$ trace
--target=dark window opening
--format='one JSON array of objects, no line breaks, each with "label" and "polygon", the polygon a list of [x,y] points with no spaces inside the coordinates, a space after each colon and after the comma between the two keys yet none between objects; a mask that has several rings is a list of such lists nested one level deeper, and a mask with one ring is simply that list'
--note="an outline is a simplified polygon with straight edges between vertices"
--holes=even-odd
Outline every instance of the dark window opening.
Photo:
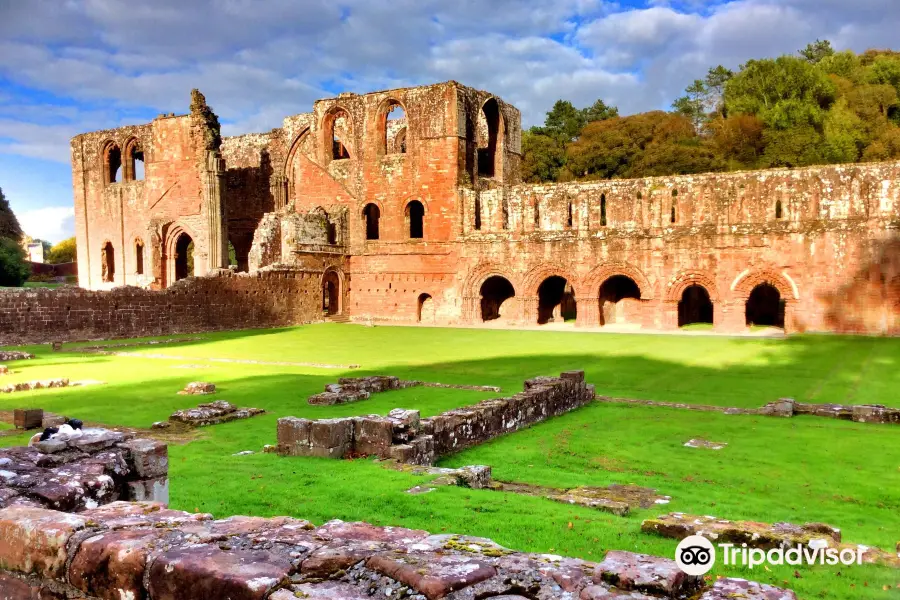
[{"label": "dark window opening", "polygon": [[500,126],[500,109],[496,99],[490,98],[483,106],[480,112],[476,130],[477,136],[477,149],[478,175],[482,177],[494,177],[496,173],[496,166],[498,139]]},{"label": "dark window opening", "polygon": [[112,183],[121,182],[123,178],[122,167],[122,154],[120,148],[115,144],[110,144],[106,150],[105,162],[107,182]]},{"label": "dark window opening", "polygon": [[339,315],[341,311],[340,300],[340,279],[336,272],[332,271],[328,271],[324,276],[323,281],[322,308],[324,313],[329,316]]},{"label": "dark window opening", "polygon": [[607,279],[601,286],[599,292],[599,302],[600,308],[599,323],[602,326],[615,321],[613,317],[616,304],[624,299],[635,299],[639,300],[641,296],[639,287],[633,279],[624,275],[616,275]]},{"label": "dark window opening", "polygon": [[379,240],[379,230],[380,210],[378,206],[370,203],[366,205],[363,211],[363,216],[366,223],[366,240]]},{"label": "dark window opening", "polygon": [[417,305],[417,322],[422,323],[434,323],[435,319],[435,313],[434,302],[431,295],[426,293],[424,293],[419,295]]},{"label": "dark window opening", "polygon": [[533,205],[534,217],[534,223],[535,229],[541,229],[541,222],[540,205],[538,200],[535,200]]},{"label": "dark window opening", "polygon": [[568,202],[567,207],[567,227],[572,229],[573,225],[573,209],[572,202]]},{"label": "dark window opening", "polygon": [[351,156],[348,148],[352,135],[350,118],[347,112],[339,109],[328,118],[328,139],[331,144],[331,159],[336,160],[349,159]]},{"label": "dark window opening", "polygon": [[481,202],[479,197],[476,197],[474,205],[474,230],[480,230],[482,225],[481,212]]},{"label": "dark window opening", "polygon": [[577,308],[574,290],[564,277],[552,276],[542,282],[538,289],[538,324],[575,320],[577,316]]},{"label": "dark window opening", "polygon": [[504,230],[509,229],[509,201],[505,197],[502,201],[502,226]]},{"label": "dark window opening", "polygon": [[600,225],[605,227],[607,224],[607,209],[606,198],[605,194],[601,194],[600,211]]},{"label": "dark window opening", "polygon": [[111,242],[106,242],[102,248],[101,255],[102,282],[114,282],[115,278],[115,254],[113,246]]},{"label": "dark window opening", "polygon": [[781,298],[780,293],[775,287],[766,282],[755,287],[748,298],[745,313],[747,326],[767,326],[783,328],[785,317],[785,301]]},{"label": "dark window opening", "polygon": [[144,154],[136,140],[132,140],[126,147],[126,151],[128,163],[128,168],[127,179],[134,180],[143,180],[145,176]]},{"label": "dark window opening", "polygon": [[194,243],[191,237],[185,233],[181,233],[177,239],[175,245],[175,281],[181,280],[194,275]]},{"label": "dark window opening", "polygon": [[778,221],[779,220],[783,218],[783,213],[782,204],[780,200],[777,200],[775,206],[775,217]]},{"label": "dark window opening", "polygon": [[676,208],[673,203],[671,208],[670,215],[670,223],[676,223]]},{"label": "dark window opening", "polygon": [[481,317],[483,321],[489,321],[499,319],[503,316],[503,311],[504,303],[515,296],[515,291],[511,283],[506,279],[500,276],[492,276],[483,283],[480,289],[480,301]]},{"label": "dark window opening", "polygon": [[713,305],[708,292],[704,287],[696,284],[690,286],[685,289],[678,304],[678,327],[698,323],[702,323],[713,324]]},{"label": "dark window opening", "polygon": [[424,237],[424,215],[425,211],[423,203],[413,199],[406,207],[406,218],[408,223],[409,239],[420,239]]},{"label": "dark window opening", "polygon": [[382,140],[383,150],[386,154],[391,154],[406,153],[407,120],[407,116],[404,109],[400,103],[396,101],[390,101],[383,118],[384,135]]},{"label": "dark window opening", "polygon": [[144,275],[144,246],[142,242],[138,241],[135,246],[135,253],[136,275]]}]

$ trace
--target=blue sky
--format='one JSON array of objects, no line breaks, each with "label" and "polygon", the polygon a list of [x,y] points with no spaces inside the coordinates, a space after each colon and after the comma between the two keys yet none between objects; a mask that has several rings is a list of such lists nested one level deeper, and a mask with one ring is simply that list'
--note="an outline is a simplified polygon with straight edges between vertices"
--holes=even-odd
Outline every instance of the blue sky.
[{"label": "blue sky", "polygon": [[837,48],[891,47],[900,28],[900,0],[630,0],[619,2],[597,0],[211,0],[0,0],[0,185],[29,235],[57,241],[73,234],[69,139],[78,133],[150,120],[160,112],[186,113],[191,88],[198,87],[221,118],[225,135],[267,130],[279,126],[284,116],[309,111],[314,100],[344,91],[361,92],[454,79],[498,94],[522,109],[524,126],[539,123],[556,98],[566,98],[583,107],[602,97],[625,114],[666,107],[687,85],[717,63],[734,68],[746,59],[794,52],[817,38],[830,39]]}]

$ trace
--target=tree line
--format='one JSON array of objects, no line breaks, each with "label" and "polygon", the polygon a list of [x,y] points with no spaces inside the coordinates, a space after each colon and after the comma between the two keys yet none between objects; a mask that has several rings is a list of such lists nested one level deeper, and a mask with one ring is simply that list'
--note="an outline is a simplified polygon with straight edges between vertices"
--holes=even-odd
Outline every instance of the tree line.
[{"label": "tree line", "polygon": [[748,61],[735,72],[721,66],[712,67],[703,79],[695,80],[673,104],[670,111],[654,111],[621,117],[617,108],[598,100],[590,107],[578,110],[570,101],[558,100],[548,113],[544,125],[534,127],[523,133],[523,180],[532,183],[586,179],[607,179],[889,160],[900,158],[900,52],[873,49],[860,54],[849,51],[836,52],[830,42],[818,40],[796,54]]}]

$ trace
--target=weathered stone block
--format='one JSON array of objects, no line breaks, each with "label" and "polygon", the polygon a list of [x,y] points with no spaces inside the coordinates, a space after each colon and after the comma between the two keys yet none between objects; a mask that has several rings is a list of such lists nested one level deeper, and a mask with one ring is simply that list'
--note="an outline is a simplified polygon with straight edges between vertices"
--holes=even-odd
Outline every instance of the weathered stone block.
[{"label": "weathered stone block", "polygon": [[292,417],[278,418],[277,431],[277,436],[278,446],[281,452],[289,455],[297,451],[298,448],[308,448],[310,443],[310,432],[312,424],[311,420]]},{"label": "weathered stone block", "polygon": [[597,566],[594,576],[594,583],[607,583],[625,590],[635,590],[675,598],[699,590],[702,584],[702,578],[687,575],[678,567],[674,560],[642,554],[618,551],[609,551],[602,562]]},{"label": "weathered stone block", "polygon": [[154,478],[167,476],[169,463],[167,445],[158,441],[146,439],[135,439],[123,443],[118,446],[126,451],[126,458],[128,465],[139,478]]},{"label": "weathered stone block", "polygon": [[188,598],[227,598],[231,600],[262,600],[287,577],[291,569],[291,563],[287,558],[265,551],[220,550],[218,546],[200,546],[176,549],[164,553],[154,560],[148,575],[148,590],[153,600],[180,600]]},{"label": "weathered stone block", "polygon": [[82,517],[50,510],[26,507],[8,507],[0,511],[0,568],[60,580],[64,575],[67,556],[66,545],[72,535],[86,527],[88,521]]},{"label": "weathered stone block", "polygon": [[360,454],[371,455],[382,457],[387,457],[393,438],[393,422],[385,418],[373,416],[354,418],[354,444],[353,451]]},{"label": "weathered stone block", "polygon": [[68,569],[68,579],[70,584],[84,593],[106,600],[136,599],[145,597],[143,578],[149,552],[166,533],[166,529],[135,529],[120,531],[108,531],[83,541]]},{"label": "weathered stone block", "polygon": [[573,371],[568,371],[560,373],[560,379],[567,381],[571,381],[580,384],[585,381],[585,375],[583,370],[577,370]]},{"label": "weathered stone block", "polygon": [[192,382],[187,384],[183,390],[179,392],[179,394],[186,395],[208,395],[216,392],[216,384],[205,382]]},{"label": "weathered stone block", "polygon": [[318,448],[336,448],[340,447],[349,449],[352,445],[353,427],[353,418],[337,418],[313,421],[310,428],[310,446]]},{"label": "weathered stone block", "polygon": [[739,598],[743,600],[797,600],[797,596],[793,591],[775,587],[767,584],[762,584],[735,578],[723,578],[715,581],[711,589],[704,593],[699,600],[730,600]]},{"label": "weathered stone block", "polygon": [[169,499],[169,481],[167,476],[160,477],[127,482],[127,491],[129,500],[141,502],[145,501],[158,502],[164,505],[168,505]]}]

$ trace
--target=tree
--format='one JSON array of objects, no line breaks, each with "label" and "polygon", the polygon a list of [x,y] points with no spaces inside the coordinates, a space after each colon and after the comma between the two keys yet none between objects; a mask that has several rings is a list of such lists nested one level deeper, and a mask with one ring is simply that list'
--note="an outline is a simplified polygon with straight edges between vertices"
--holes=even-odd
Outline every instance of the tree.
[{"label": "tree", "polygon": [[544,126],[540,132],[555,138],[562,143],[568,143],[576,139],[584,125],[584,117],[583,112],[577,109],[570,101],[562,100],[558,100],[547,114]]},{"label": "tree", "polygon": [[18,287],[22,285],[30,275],[30,268],[25,261],[25,253],[19,242],[14,239],[7,237],[0,237],[0,286],[13,287]]},{"label": "tree", "polygon": [[734,72],[720,65],[709,70],[705,79],[697,79],[685,89],[686,95],[678,98],[674,101],[672,106],[674,111],[691,119],[696,127],[700,127],[713,116],[724,116],[723,96],[726,83],[734,76]]},{"label": "tree", "polygon": [[23,233],[19,223],[1,189],[0,190],[0,237],[11,239],[17,242],[21,241]]},{"label": "tree", "polygon": [[783,129],[807,125],[821,125],[827,111],[835,99],[836,91],[834,82],[823,72],[805,60],[789,56],[782,56],[776,59],[751,60],[732,78],[725,85],[724,100],[728,114],[749,114],[758,116],[767,126]]},{"label": "tree", "polygon": [[565,148],[553,137],[532,131],[526,131],[522,138],[522,178],[525,183],[538,183],[558,180],[559,171],[564,167],[566,160]]},{"label": "tree", "polygon": [[799,53],[805,60],[812,64],[817,64],[836,53],[829,40],[817,40],[813,43],[808,44],[805,49],[801,50]]},{"label": "tree", "polygon": [[594,104],[589,107],[582,109],[583,122],[586,124],[592,122],[605,120],[617,117],[619,116],[618,108],[615,106],[609,106],[601,99],[597,99]]},{"label": "tree", "polygon": [[72,237],[56,244],[50,250],[45,256],[45,262],[52,264],[59,264],[75,262],[77,259],[77,249],[76,238]]},{"label": "tree", "polygon": [[832,163],[846,163],[858,161],[867,143],[865,132],[861,119],[854,112],[848,108],[846,99],[841,99],[830,109],[824,123],[825,159]]}]

